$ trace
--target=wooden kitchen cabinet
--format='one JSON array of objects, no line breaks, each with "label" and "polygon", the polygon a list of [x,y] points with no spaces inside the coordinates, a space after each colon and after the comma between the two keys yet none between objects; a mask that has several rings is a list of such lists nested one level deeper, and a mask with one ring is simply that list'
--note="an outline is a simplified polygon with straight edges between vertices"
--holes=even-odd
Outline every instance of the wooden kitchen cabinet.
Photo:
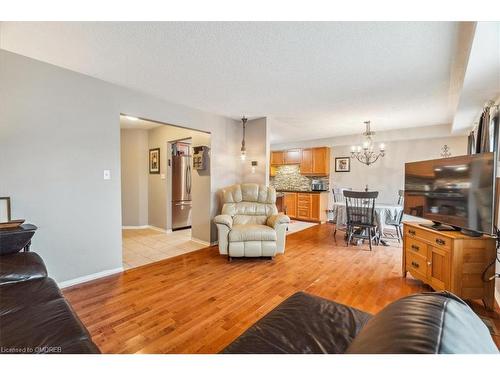
[{"label": "wooden kitchen cabinet", "polygon": [[312,174],[313,170],[313,153],[312,149],[303,149],[302,152],[302,157],[300,165],[300,173],[303,174]]},{"label": "wooden kitchen cabinet", "polygon": [[284,153],[284,164],[300,164],[302,157],[302,149],[292,149],[290,150],[286,150]]},{"label": "wooden kitchen cabinet", "polygon": [[312,174],[316,176],[324,176],[329,175],[330,171],[330,147],[322,147],[318,148],[312,148]]},{"label": "wooden kitchen cabinet", "polygon": [[316,147],[318,148],[294,149],[279,151],[271,151],[270,163],[275,169],[270,168],[270,175],[275,176],[276,172],[276,167],[283,165],[299,164],[300,172],[302,175],[317,176],[328,176],[330,172],[330,147]]},{"label": "wooden kitchen cabinet", "polygon": [[291,218],[296,218],[297,216],[297,193],[291,192],[288,192],[284,193],[284,208],[286,215],[290,217]]},{"label": "wooden kitchen cabinet", "polygon": [[[305,221],[318,222],[324,222],[327,220],[326,215],[326,211],[328,204],[328,193],[318,193],[300,192],[298,193],[285,193],[285,204],[287,207],[287,215],[291,218]],[[287,195],[291,196],[287,199]]]},{"label": "wooden kitchen cabinet", "polygon": [[429,228],[423,227],[416,223],[405,222],[403,232],[403,257],[402,264],[403,278],[408,272],[415,278],[429,285],[436,291],[444,290],[449,291],[464,299],[482,299],[486,307],[490,310],[494,308],[494,282],[488,280],[495,272],[493,267],[487,267],[495,260],[496,252],[496,242],[494,238],[487,236],[471,237],[456,231],[439,232]]},{"label": "wooden kitchen cabinet", "polygon": [[271,154],[271,165],[283,165],[284,163],[284,152],[282,151],[272,151]]}]

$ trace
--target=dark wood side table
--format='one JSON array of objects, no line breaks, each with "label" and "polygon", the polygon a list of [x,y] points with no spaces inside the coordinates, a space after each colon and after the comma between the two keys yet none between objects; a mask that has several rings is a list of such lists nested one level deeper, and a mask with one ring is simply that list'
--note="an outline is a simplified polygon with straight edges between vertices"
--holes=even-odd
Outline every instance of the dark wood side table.
[{"label": "dark wood side table", "polygon": [[23,224],[19,226],[14,228],[10,228],[0,229],[0,255],[12,254],[24,250],[25,252],[30,250],[31,240],[37,228],[35,225],[29,224]]}]

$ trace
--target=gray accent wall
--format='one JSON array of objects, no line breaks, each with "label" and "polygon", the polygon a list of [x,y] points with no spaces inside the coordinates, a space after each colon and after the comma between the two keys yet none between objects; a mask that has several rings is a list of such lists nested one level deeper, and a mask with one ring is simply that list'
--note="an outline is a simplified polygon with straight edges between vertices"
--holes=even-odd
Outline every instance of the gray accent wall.
[{"label": "gray accent wall", "polygon": [[[122,113],[210,132],[212,136],[211,149],[212,160],[210,204],[210,217],[216,216],[219,206],[217,192],[221,187],[240,182],[241,176],[235,145],[239,142],[236,132],[237,124],[234,120],[164,101],[138,92],[0,49],[0,196],[11,196],[13,218],[24,218],[40,227],[34,237],[32,248],[44,258],[50,275],[60,282],[120,268],[122,259],[121,239],[120,136],[119,115]],[[103,180],[104,169],[111,169],[111,180]],[[216,240],[215,225],[207,223],[211,228],[211,242]]]},{"label": "gray accent wall", "polygon": [[121,129],[120,133],[121,137],[121,192],[122,226],[145,226],[149,224],[148,212],[148,159],[149,137],[148,129]]}]

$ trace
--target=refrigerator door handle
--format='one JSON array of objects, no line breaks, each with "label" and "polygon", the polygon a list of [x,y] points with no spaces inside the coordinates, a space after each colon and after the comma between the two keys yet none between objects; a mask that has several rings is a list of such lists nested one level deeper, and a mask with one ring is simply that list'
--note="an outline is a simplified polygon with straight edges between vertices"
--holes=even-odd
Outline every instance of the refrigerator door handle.
[{"label": "refrigerator door handle", "polygon": [[186,178],[188,182],[187,181],[187,186],[188,194],[191,194],[191,181],[192,183],[191,176],[191,167],[188,163],[187,172]]}]

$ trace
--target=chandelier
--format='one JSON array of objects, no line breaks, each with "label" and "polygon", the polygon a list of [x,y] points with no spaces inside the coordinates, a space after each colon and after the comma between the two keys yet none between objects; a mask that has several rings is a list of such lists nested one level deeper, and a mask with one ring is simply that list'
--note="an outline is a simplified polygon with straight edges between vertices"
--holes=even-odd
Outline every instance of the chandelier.
[{"label": "chandelier", "polygon": [[368,166],[374,163],[381,157],[385,157],[385,145],[382,143],[379,144],[379,152],[375,152],[372,137],[376,134],[370,128],[370,121],[365,121],[364,123],[366,126],[366,131],[362,134],[365,136],[365,140],[362,146],[351,146],[351,158],[356,159],[360,162]]}]

